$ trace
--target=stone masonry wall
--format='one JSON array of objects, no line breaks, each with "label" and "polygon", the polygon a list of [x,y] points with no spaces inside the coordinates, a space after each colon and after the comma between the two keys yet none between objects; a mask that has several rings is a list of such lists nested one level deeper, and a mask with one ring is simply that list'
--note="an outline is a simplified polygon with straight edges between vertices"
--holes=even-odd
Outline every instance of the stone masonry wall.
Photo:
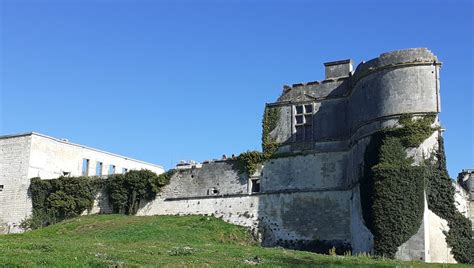
[{"label": "stone masonry wall", "polygon": [[29,185],[28,172],[31,143],[31,136],[21,136],[23,137],[0,139],[0,185],[4,187],[0,192],[0,233],[18,232],[20,229],[18,226],[19,222],[24,219],[29,215],[31,208],[31,201],[27,194]]}]

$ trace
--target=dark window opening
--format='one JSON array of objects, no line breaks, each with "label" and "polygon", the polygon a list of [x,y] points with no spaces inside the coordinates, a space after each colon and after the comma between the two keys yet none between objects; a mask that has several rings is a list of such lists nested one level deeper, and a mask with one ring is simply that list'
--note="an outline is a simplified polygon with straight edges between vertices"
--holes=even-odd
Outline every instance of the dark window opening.
[{"label": "dark window opening", "polygon": [[251,193],[256,193],[260,192],[260,180],[258,179],[254,179],[256,180],[251,180],[252,183],[251,188]]},{"label": "dark window opening", "polygon": [[297,115],[296,118],[296,124],[303,124],[304,123],[303,116],[301,115]]},{"label": "dark window opening", "polygon": [[303,106],[299,105],[301,106],[296,106],[296,114],[303,114]]},{"label": "dark window opening", "polygon": [[67,172],[63,171],[62,174],[62,176],[67,177],[69,177],[71,174],[71,172]]},{"label": "dark window opening", "polygon": [[0,192],[4,190],[4,185],[0,185]]},{"label": "dark window opening", "polygon": [[124,174],[128,172],[128,169],[126,168],[122,168],[122,174]]}]

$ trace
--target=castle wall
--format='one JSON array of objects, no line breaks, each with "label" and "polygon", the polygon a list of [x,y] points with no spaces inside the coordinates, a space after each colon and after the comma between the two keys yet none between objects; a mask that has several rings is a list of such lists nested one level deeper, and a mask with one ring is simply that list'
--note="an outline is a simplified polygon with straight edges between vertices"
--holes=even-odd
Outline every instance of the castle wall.
[{"label": "castle wall", "polygon": [[350,115],[350,124],[353,130],[372,120],[404,113],[417,113],[438,112],[438,104],[437,95],[438,93],[436,76],[438,67],[434,65],[415,65],[403,67],[383,69],[370,74],[362,78],[356,82],[348,103],[348,112]]},{"label": "castle wall", "polygon": [[446,239],[446,235],[449,231],[449,227],[447,221],[441,218],[434,213],[430,210],[425,210],[425,213],[428,213],[429,232],[430,248],[429,247],[430,255],[430,259],[426,261],[437,263],[457,263],[453,256],[451,252],[451,248],[447,244]]},{"label": "castle wall", "polygon": [[[275,130],[270,133],[270,137],[279,142],[294,143],[293,112],[291,107],[298,104],[315,103],[313,118],[313,142],[334,141],[341,141],[353,139],[355,134],[363,127],[376,121],[385,121],[404,113],[435,113],[440,111],[439,96],[439,68],[440,64],[437,59],[428,49],[408,49],[382,54],[379,58],[360,64],[352,75],[335,79],[330,79],[319,82],[312,82],[305,84],[298,84],[285,88],[284,92],[277,102],[267,104],[267,107],[279,107],[285,111],[284,116],[281,117]],[[313,149],[316,145],[303,149]],[[296,146],[297,151],[302,149]]]},{"label": "castle wall", "polygon": [[303,155],[298,155],[289,157],[272,159],[265,163],[262,174],[261,187],[262,191],[267,192],[286,190],[318,190],[341,189],[347,189],[351,186],[347,180],[346,170],[347,160],[346,152],[330,152],[326,153],[314,153]]},{"label": "castle wall", "polygon": [[[246,194],[248,191],[248,181],[247,177],[236,172],[236,162],[228,160],[228,161],[214,162],[202,165],[202,168],[197,168],[181,170],[177,173],[166,187],[162,191],[162,195],[168,198],[183,198],[204,196],[238,194]],[[218,193],[213,194],[211,190],[216,189]]]},{"label": "castle wall", "polygon": [[[235,161],[223,161],[203,164],[201,168],[180,170],[176,173],[154,201],[143,205],[137,215],[198,214],[214,215],[234,224],[238,224],[252,228],[255,233],[259,232],[265,245],[289,244],[317,240],[331,241],[339,244],[350,245],[353,239],[358,242],[353,247],[354,252],[368,251],[372,236],[363,223],[358,195],[358,189],[346,181],[347,152],[329,152],[286,157],[268,160],[253,178],[260,178],[261,183],[260,192],[250,194],[248,177],[240,174]],[[209,192],[210,188],[219,188],[219,194],[215,195]],[[299,171],[292,173],[287,170]]]}]

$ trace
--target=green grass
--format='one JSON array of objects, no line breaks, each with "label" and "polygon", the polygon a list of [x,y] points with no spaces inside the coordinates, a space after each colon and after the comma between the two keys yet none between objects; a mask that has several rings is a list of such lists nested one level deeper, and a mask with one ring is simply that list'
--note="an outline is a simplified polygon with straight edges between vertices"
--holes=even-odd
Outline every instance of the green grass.
[{"label": "green grass", "polygon": [[275,248],[265,248],[258,245],[245,228],[225,223],[219,219],[202,216],[155,216],[145,217],[114,215],[95,215],[73,219],[45,228],[20,234],[0,235],[0,266],[23,267],[43,266],[78,267],[90,266],[97,267],[144,266],[251,266],[256,264],[263,266],[296,266],[347,267],[351,266],[368,267],[412,267],[430,266],[444,267],[441,265],[432,265],[416,262],[402,262],[384,259],[373,259],[365,256],[353,257],[332,256]]}]

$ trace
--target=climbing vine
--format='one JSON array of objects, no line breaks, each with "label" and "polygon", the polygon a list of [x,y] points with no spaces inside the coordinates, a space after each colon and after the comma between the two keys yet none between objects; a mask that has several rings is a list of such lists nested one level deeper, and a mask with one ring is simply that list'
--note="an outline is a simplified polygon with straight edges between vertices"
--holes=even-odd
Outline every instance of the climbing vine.
[{"label": "climbing vine", "polygon": [[22,225],[25,228],[35,229],[59,222],[66,219],[79,216],[83,211],[91,209],[96,195],[100,187],[100,183],[98,179],[86,177],[61,177],[57,179],[47,180],[42,180],[39,178],[32,178],[29,189],[29,193],[32,199],[33,211],[32,217],[23,222]]},{"label": "climbing vine", "polygon": [[451,252],[457,261],[463,263],[474,263],[474,241],[472,237],[472,224],[470,220],[462,215],[456,208],[454,196],[455,192],[452,181],[448,174],[446,167],[446,160],[444,148],[444,141],[441,136],[438,141],[438,149],[435,155],[425,161],[425,165],[428,173],[427,180],[427,191],[428,207],[437,215],[448,221],[449,231],[447,235],[447,243],[452,248]]},{"label": "climbing vine", "polygon": [[446,170],[446,162],[442,137],[438,138],[439,148],[435,155],[416,166],[413,159],[407,158],[406,149],[417,147],[439,128],[431,126],[436,116],[433,113],[420,118],[414,119],[412,115],[406,114],[400,117],[399,121],[400,127],[382,130],[372,135],[371,140],[366,149],[364,159],[365,163],[360,185],[361,189],[361,201],[363,208],[363,215],[367,226],[374,235],[374,249],[376,254],[394,257],[398,247],[405,242],[418,231],[423,215],[424,191],[426,190],[428,206],[434,213],[447,220],[450,228],[446,240],[456,260],[465,263],[473,263],[474,257],[474,242],[472,238],[472,226],[470,220],[457,211],[454,201],[455,190]]},{"label": "climbing vine", "polygon": [[267,107],[265,110],[262,123],[262,149],[264,153],[265,153],[267,157],[271,156],[278,148],[280,144],[274,139],[275,138],[270,137],[270,133],[276,128],[280,119],[280,107]]},{"label": "climbing vine", "polygon": [[361,201],[363,208],[363,215],[367,226],[374,235],[374,249],[376,254],[390,257],[394,257],[398,247],[416,233],[422,221],[425,180],[425,171],[422,167],[413,165],[414,159],[407,158],[406,149],[412,147],[417,147],[435,131],[431,126],[436,116],[431,114],[415,120],[411,115],[402,115],[399,121],[400,127],[381,130],[371,136],[371,140],[366,149],[364,160],[365,164],[361,180]]},{"label": "climbing vine", "polygon": [[168,183],[171,176],[175,171],[172,170],[157,176],[154,172],[147,170],[134,170],[126,173],[113,175],[107,178],[106,185],[106,189],[108,193],[109,200],[115,213],[123,213],[129,215],[137,214],[141,200],[149,201],[153,200],[162,187]]},{"label": "climbing vine", "polygon": [[242,173],[247,173],[250,177],[256,170],[258,165],[262,164],[267,158],[266,154],[258,151],[248,151],[243,153],[242,153],[236,158],[238,170]]}]

